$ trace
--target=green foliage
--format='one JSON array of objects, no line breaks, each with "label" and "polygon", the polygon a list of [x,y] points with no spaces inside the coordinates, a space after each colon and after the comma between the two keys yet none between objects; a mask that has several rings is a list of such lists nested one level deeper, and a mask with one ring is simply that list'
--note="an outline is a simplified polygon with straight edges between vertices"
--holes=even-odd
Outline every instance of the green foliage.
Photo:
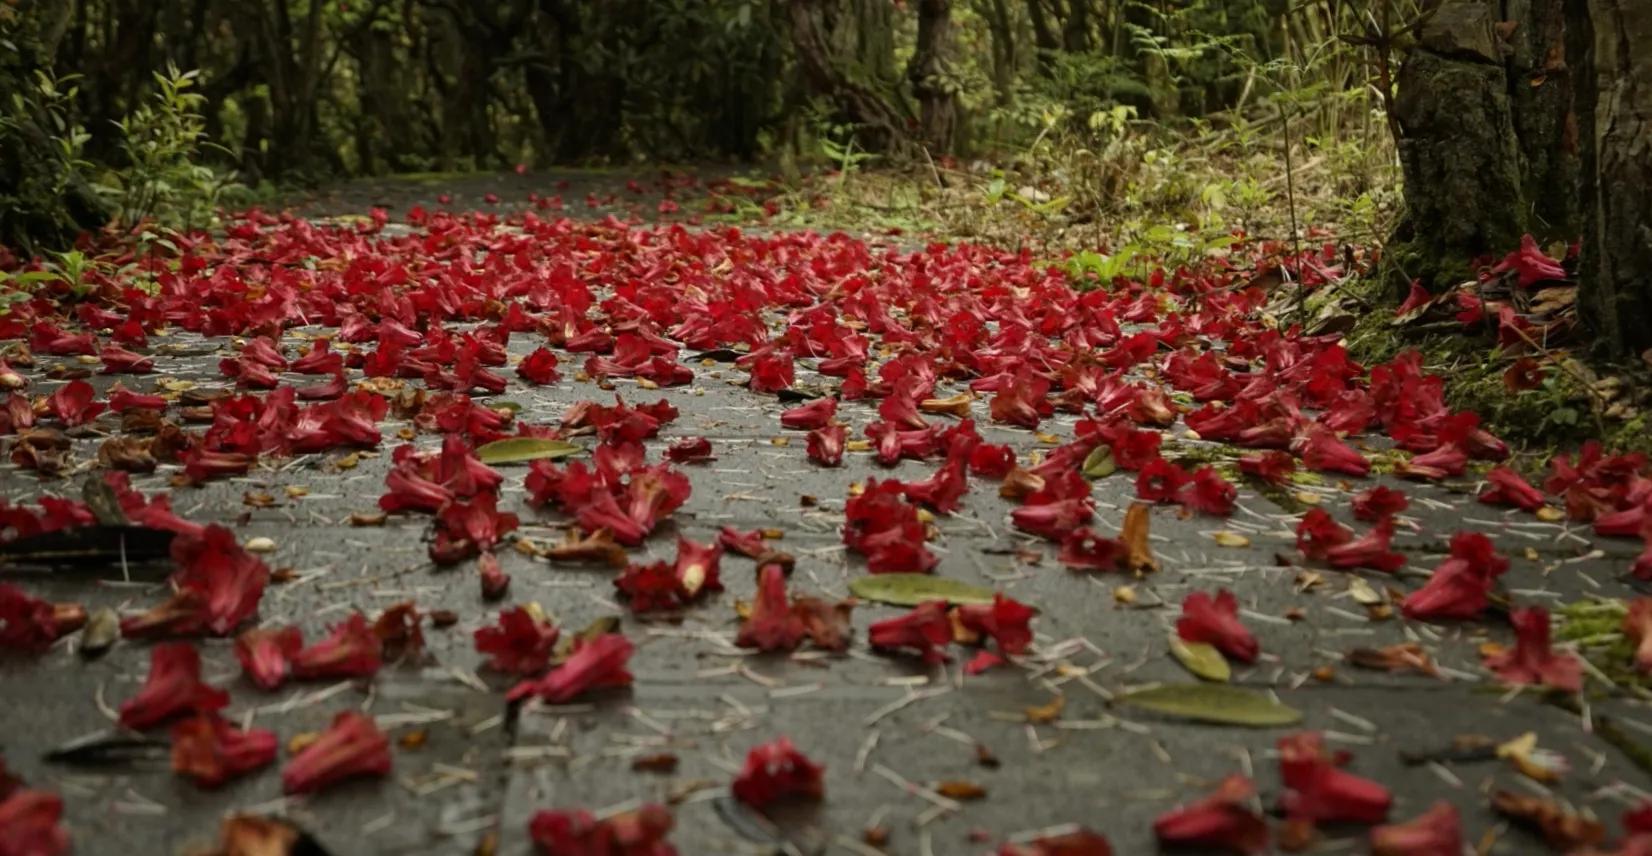
[{"label": "green foliage", "polygon": [[165,72],[154,74],[155,91],[149,100],[118,122],[126,164],[109,172],[98,189],[117,206],[117,226],[130,229],[151,218],[164,227],[185,229],[210,224],[230,177],[202,161],[202,153],[208,145],[202,111],[206,98],[195,90],[199,73],[170,66]]}]

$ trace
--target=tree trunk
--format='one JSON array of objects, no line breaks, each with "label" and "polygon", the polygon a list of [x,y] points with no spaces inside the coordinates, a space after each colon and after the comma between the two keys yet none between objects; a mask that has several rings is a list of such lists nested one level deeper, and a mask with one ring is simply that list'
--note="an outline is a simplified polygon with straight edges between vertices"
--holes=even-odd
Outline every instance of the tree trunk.
[{"label": "tree trunk", "polygon": [[1576,80],[1583,182],[1582,290],[1579,304],[1604,349],[1615,354],[1652,347],[1652,194],[1652,76],[1652,7],[1643,0],[1569,0],[1568,12],[1576,32],[1572,43],[1583,51]]},{"label": "tree trunk", "polygon": [[920,128],[923,141],[934,153],[952,153],[957,143],[960,116],[957,88],[948,70],[946,56],[951,40],[951,0],[920,0],[918,7],[918,28],[915,52],[908,65],[907,76],[920,109]]},{"label": "tree trunk", "polygon": [[863,126],[871,138],[869,146],[897,151],[909,149],[912,140],[910,130],[915,123],[896,92],[881,92],[871,84],[845,72],[828,39],[824,4],[832,0],[787,0],[787,9],[794,49],[805,80],[813,92],[835,100],[848,119]]}]

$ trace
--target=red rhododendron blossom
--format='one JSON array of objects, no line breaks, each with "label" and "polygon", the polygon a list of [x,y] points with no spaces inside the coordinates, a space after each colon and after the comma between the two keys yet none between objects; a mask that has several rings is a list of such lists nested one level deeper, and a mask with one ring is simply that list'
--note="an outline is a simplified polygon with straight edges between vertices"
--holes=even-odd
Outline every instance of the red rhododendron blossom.
[{"label": "red rhododendron blossom", "polygon": [[844,543],[852,550],[865,555],[869,569],[874,573],[902,572],[927,573],[938,563],[938,559],[924,547],[925,528],[919,517],[917,508],[901,499],[902,483],[893,481],[879,482],[875,479],[869,479],[861,495],[851,498],[845,505],[846,524],[843,530]]},{"label": "red rhododendron blossom", "polygon": [[166,399],[158,395],[138,394],[122,388],[112,388],[109,392],[108,401],[111,410],[119,415],[134,410],[163,410],[170,404]]},{"label": "red rhododendron blossom", "polygon": [[1510,253],[1488,272],[1494,277],[1509,271],[1515,272],[1518,288],[1527,289],[1541,282],[1566,280],[1567,276],[1563,267],[1545,254],[1531,234],[1525,234],[1520,249]]},{"label": "red rhododendron blossom", "polygon": [[1543,494],[1527,482],[1516,472],[1506,467],[1496,467],[1487,473],[1488,488],[1477,496],[1480,502],[1496,505],[1508,505],[1527,511],[1534,511],[1543,506],[1546,500]]},{"label": "red rhododendron blossom", "polygon": [[1005,843],[997,852],[997,856],[1113,856],[1114,851],[1105,837],[1087,829],[1080,828],[1075,831],[1043,836],[1023,842]]},{"label": "red rhododendron blossom", "polygon": [[1267,851],[1269,836],[1267,824],[1249,805],[1256,793],[1254,782],[1241,774],[1232,774],[1222,781],[1213,793],[1199,801],[1164,813],[1154,821],[1154,832],[1160,844],[1170,847],[1204,848],[1242,854],[1255,854]]},{"label": "red rhododendron blossom", "polygon": [[301,679],[332,679],[362,677],[370,677],[378,671],[382,662],[382,644],[362,614],[358,612],[332,628],[327,638],[301,650],[290,658],[291,675]]},{"label": "red rhododendron blossom", "polygon": [[1351,504],[1356,519],[1371,522],[1376,522],[1403,512],[1409,507],[1409,501],[1405,493],[1383,486],[1378,486],[1357,494],[1353,499]]},{"label": "red rhododendron blossom", "polygon": [[263,561],[240,545],[233,532],[221,526],[209,525],[201,536],[184,533],[175,537],[170,548],[171,558],[178,569],[170,579],[179,590],[198,593],[202,599],[205,629],[216,635],[227,635],[256,613],[269,577],[269,570]]},{"label": "red rhododendron blossom", "polygon": [[[7,649],[33,653],[47,650],[55,640],[85,624],[86,614],[82,607],[66,604],[56,604],[31,597],[18,587],[0,582],[0,650]],[[4,522],[0,520],[0,530],[5,528]]]},{"label": "red rhododendron blossom", "polygon": [[539,853],[549,856],[677,856],[678,851],[666,839],[675,824],[669,810],[657,804],[646,804],[634,810],[611,815],[599,820],[586,810],[537,812],[530,821],[529,834]]},{"label": "red rhododendron blossom", "polygon": [[1101,536],[1088,527],[1074,528],[1062,541],[1057,558],[1065,566],[1079,570],[1111,571],[1119,569],[1125,556],[1125,546],[1118,540]]},{"label": "red rhododendron blossom", "polygon": [[635,646],[623,635],[610,633],[588,640],[580,640],[572,653],[564,663],[540,678],[521,682],[510,691],[507,697],[511,702],[535,695],[550,704],[565,704],[590,691],[603,688],[631,686],[634,678],[626,667]]},{"label": "red rhododendron blossom", "polygon": [[392,762],[388,739],[377,727],[372,718],[356,711],[347,710],[337,714],[328,729],[287,763],[281,774],[284,794],[314,793],[353,777],[383,777],[390,773]]},{"label": "red rhododendron blossom", "polygon": [[1550,619],[1548,611],[1541,607],[1528,607],[1513,610],[1509,617],[1516,634],[1515,649],[1484,654],[1484,665],[1506,683],[1544,686],[1575,693],[1582,689],[1582,666],[1574,653],[1553,651],[1550,642]]},{"label": "red rhododendron blossom", "polygon": [[297,627],[284,627],[277,629],[258,628],[243,632],[236,638],[234,650],[245,674],[257,687],[272,692],[284,683],[291,670],[291,660],[303,647],[302,633]]},{"label": "red rhododendron blossom", "polygon": [[796,430],[813,430],[825,427],[834,420],[838,403],[835,398],[826,397],[783,411],[780,416],[781,425],[785,428]]},{"label": "red rhododendron blossom", "polygon": [[770,350],[760,354],[755,352],[748,367],[750,374],[748,385],[752,391],[762,393],[772,393],[791,388],[794,382],[794,360],[789,352],[782,350]]},{"label": "red rhododendron blossom", "polygon": [[777,564],[765,564],[759,569],[757,591],[747,616],[740,628],[736,640],[737,646],[765,651],[792,651],[800,644],[806,632],[803,620],[792,609],[788,600],[784,570]]},{"label": "red rhododendron blossom", "polygon": [[880,419],[890,424],[907,429],[920,430],[929,426],[918,409],[918,399],[907,389],[898,389],[881,401],[877,411]]},{"label": "red rhododendron blossom", "polygon": [[153,358],[138,354],[115,345],[107,345],[99,353],[99,358],[103,366],[102,374],[145,374],[155,371]]},{"label": "red rhododendron blossom", "polygon": [[1187,594],[1182,604],[1182,613],[1176,624],[1177,635],[1183,640],[1211,645],[1232,659],[1246,663],[1254,662],[1259,654],[1259,644],[1251,633],[1239,620],[1237,598],[1229,591],[1223,588],[1213,597],[1206,592],[1196,591]]},{"label": "red rhododendron blossom", "polygon": [[668,460],[678,463],[699,463],[714,460],[712,445],[708,439],[702,436],[682,438],[672,442],[667,448],[665,455]]},{"label": "red rhododendron blossom", "polygon": [[0,856],[66,856],[70,851],[69,835],[59,826],[63,809],[60,797],[53,793],[24,789],[0,798]]},{"label": "red rhododendron blossom", "polygon": [[538,385],[553,384],[561,378],[557,370],[558,360],[552,352],[542,347],[534,350],[517,365],[516,374],[531,383]]},{"label": "red rhododendron blossom", "polygon": [[1410,284],[1408,296],[1396,310],[1395,317],[1403,317],[1417,311],[1427,305],[1433,300],[1433,296],[1427,289],[1423,287],[1420,279],[1413,279]]},{"label": "red rhododendron blossom", "polygon": [[81,380],[75,380],[58,389],[47,398],[47,405],[52,415],[69,427],[80,426],[90,421],[104,410],[104,405],[95,401],[96,392],[90,384]]},{"label": "red rhododendron blossom", "polygon": [[150,653],[150,670],[144,685],[136,694],[121,705],[119,720],[122,726],[136,730],[147,730],[178,716],[190,713],[210,713],[224,708],[229,702],[228,693],[203,683],[200,676],[200,656],[193,646],[186,643],[168,643],[155,646]]},{"label": "red rhododendron blossom", "polygon": [[1088,499],[1065,499],[1035,504],[1030,502],[1011,511],[1012,523],[1019,529],[1057,541],[1063,541],[1072,533],[1089,522],[1094,514]]},{"label": "red rhododendron blossom", "polygon": [[1190,510],[1214,516],[1226,516],[1232,513],[1237,497],[1237,488],[1223,478],[1213,467],[1206,466],[1196,470],[1188,483],[1184,484],[1177,494],[1177,501]]},{"label": "red rhododendron blossom", "polygon": [[679,535],[676,555],[672,569],[679,594],[685,599],[691,600],[706,592],[715,592],[723,589],[720,579],[719,570],[723,547],[719,542],[708,545],[697,543]]},{"label": "red rhododendron blossom", "polygon": [[1334,568],[1345,569],[1364,568],[1392,573],[1403,567],[1406,561],[1404,555],[1389,549],[1394,530],[1392,521],[1384,519],[1374,526],[1365,534],[1353,540],[1329,548],[1325,553],[1325,560]]},{"label": "red rhododendron blossom", "polygon": [[890,650],[907,649],[917,651],[928,664],[941,663],[950,659],[943,649],[951,642],[953,633],[944,601],[926,601],[905,615],[876,622],[869,627],[869,641],[874,648]]},{"label": "red rhododendron blossom", "polygon": [[1461,446],[1455,443],[1447,443],[1432,451],[1414,456],[1398,464],[1395,469],[1395,473],[1403,477],[1421,480],[1435,480],[1463,475],[1468,459],[1468,455]]},{"label": "red rhododendron blossom", "polygon": [[1309,429],[1297,446],[1296,450],[1305,465],[1311,470],[1339,473],[1362,477],[1369,474],[1370,462],[1361,454],[1340,440],[1330,430],[1319,427]]},{"label": "red rhododendron blossom", "polygon": [[1339,769],[1343,760],[1327,752],[1321,733],[1315,732],[1300,732],[1280,738],[1278,742],[1281,776],[1285,790],[1280,800],[1281,806],[1289,819],[1307,823],[1338,822],[1373,824],[1385,820],[1393,799],[1389,790],[1380,784]]},{"label": "red rhododendron blossom", "polygon": [[824,796],[823,767],[813,762],[799,751],[787,737],[779,737],[774,741],[754,747],[749,752],[744,766],[733,782],[730,790],[736,799],[760,811],[777,802],[793,800],[821,800]]},{"label": "red rhododendron blossom", "polygon": [[520,522],[516,514],[497,511],[497,495],[492,492],[483,492],[468,500],[454,500],[442,508],[436,518],[436,535],[428,550],[433,561],[439,564],[450,564],[492,550],[503,535],[516,529]]},{"label": "red rhododendron blossom", "polygon": [[1037,610],[997,592],[992,604],[967,604],[956,607],[956,615],[959,625],[968,631],[992,638],[997,645],[999,653],[1006,656],[1020,655],[1028,650],[1033,640],[1030,621],[1037,614]]},{"label": "red rhododendron blossom", "polygon": [[203,788],[216,788],[231,780],[271,764],[276,757],[277,741],[275,733],[261,729],[240,730],[214,713],[203,713],[178,723],[172,729],[171,763],[174,771],[193,780]]},{"label": "red rhododendron blossom", "polygon": [[378,501],[379,507],[389,513],[419,512],[435,513],[456,497],[451,490],[417,473],[416,468],[398,464],[388,472],[385,480],[387,491]]},{"label": "red rhododendron blossom", "polygon": [[1452,803],[1442,800],[1437,802],[1425,813],[1407,822],[1374,827],[1370,834],[1372,856],[1461,856],[1464,850],[1459,813]]},{"label": "red rhododendron blossom", "polygon": [[488,656],[487,666],[495,671],[521,675],[529,675],[541,672],[549,665],[560,630],[548,621],[544,620],[537,610],[525,606],[499,612],[498,624],[479,628],[474,632],[474,643],[477,651]]},{"label": "red rhododendron blossom", "polygon": [[842,462],[846,439],[846,430],[843,425],[833,424],[811,431],[806,437],[806,453],[810,461],[828,467],[838,467]]},{"label": "red rhododendron blossom", "polygon": [[1141,468],[1135,483],[1136,496],[1145,501],[1159,503],[1167,503],[1175,501],[1182,488],[1187,485],[1191,478],[1187,472],[1180,467],[1162,458],[1156,458]]},{"label": "red rhododendron blossom", "polygon": [[961,499],[968,489],[968,482],[965,472],[965,462],[960,458],[951,458],[930,478],[920,482],[904,483],[903,490],[908,499],[923,504],[938,512],[949,513],[959,510]]},{"label": "red rhododendron blossom", "polygon": [[1296,529],[1298,549],[1310,560],[1324,560],[1331,549],[1348,542],[1353,539],[1353,533],[1335,521],[1330,513],[1321,508],[1316,507],[1308,509]]},{"label": "red rhododendron blossom", "polygon": [[1256,477],[1266,483],[1277,486],[1288,484],[1295,469],[1295,459],[1288,454],[1278,451],[1268,451],[1260,453],[1243,455],[1238,460],[1238,465],[1242,473]]},{"label": "red rhododendron blossom", "polygon": [[198,447],[192,447],[183,454],[182,461],[185,467],[185,479],[189,484],[196,485],[218,478],[245,475],[256,461],[257,455],[235,452],[212,451]]},{"label": "red rhododendron blossom", "polygon": [[614,581],[614,585],[620,596],[627,601],[632,611],[639,614],[652,612],[673,610],[682,606],[686,599],[680,592],[677,578],[671,566],[664,561],[645,564],[629,564]]},{"label": "red rhododendron blossom", "polygon": [[[90,332],[72,334],[49,322],[42,320],[34,323],[30,332],[29,349],[35,353],[56,356],[69,356],[92,355],[96,353],[96,337]],[[15,333],[7,338],[14,338]]]},{"label": "red rhododendron blossom", "polygon": [[1014,450],[1007,446],[999,445],[979,444],[970,452],[969,467],[971,473],[986,478],[1001,479],[1015,467],[1016,460]]},{"label": "red rhododendron blossom", "polygon": [[[1652,674],[1652,597],[1640,597],[1633,600],[1630,604],[1622,624],[1622,630],[1628,640],[1636,646],[1635,665],[1638,670],[1647,674]],[[1652,832],[1650,827],[1647,832]]]},{"label": "red rhododendron blossom", "polygon": [[1011,384],[997,392],[989,404],[990,417],[996,422],[1032,429],[1036,429],[1044,417],[1054,414],[1054,407],[1047,399],[1050,387],[1049,381],[1034,373],[1023,371]]},{"label": "red rhododendron blossom", "polygon": [[1436,568],[1425,585],[1407,596],[1401,606],[1406,617],[1422,620],[1465,619],[1477,617],[1489,604],[1489,594],[1496,578],[1508,570],[1510,561],[1496,554],[1491,540],[1480,533],[1460,532],[1454,535],[1451,542],[1451,556]]}]

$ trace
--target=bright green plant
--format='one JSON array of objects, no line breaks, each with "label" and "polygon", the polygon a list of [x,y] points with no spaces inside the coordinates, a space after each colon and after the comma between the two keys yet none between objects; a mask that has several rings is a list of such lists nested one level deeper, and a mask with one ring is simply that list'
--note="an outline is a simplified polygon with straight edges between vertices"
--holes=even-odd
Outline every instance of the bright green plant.
[{"label": "bright green plant", "polygon": [[206,99],[195,90],[198,71],[183,71],[172,66],[153,77],[157,89],[149,100],[118,122],[127,163],[110,173],[100,189],[117,207],[117,225],[129,229],[151,218],[166,228],[190,228],[210,224],[231,177],[202,162],[202,150],[209,146],[201,111]]}]

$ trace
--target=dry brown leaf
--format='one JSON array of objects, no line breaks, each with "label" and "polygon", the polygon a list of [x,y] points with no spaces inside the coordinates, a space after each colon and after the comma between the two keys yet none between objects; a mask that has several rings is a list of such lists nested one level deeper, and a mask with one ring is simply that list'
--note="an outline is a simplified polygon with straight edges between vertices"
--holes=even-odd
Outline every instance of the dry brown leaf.
[{"label": "dry brown leaf", "polygon": [[1149,542],[1149,533],[1151,506],[1140,501],[1132,504],[1126,513],[1119,538],[1125,548],[1124,566],[1126,570],[1139,574],[1156,571],[1160,569]]},{"label": "dry brown leaf", "polygon": [[1540,797],[1516,794],[1505,791],[1496,791],[1492,797],[1492,807],[1497,813],[1526,828],[1540,833],[1551,848],[1562,853],[1603,843],[1606,836],[1605,828],[1598,820],[1571,812],[1551,800]]},{"label": "dry brown leaf", "polygon": [[970,801],[984,798],[987,794],[986,788],[976,783],[965,780],[949,780],[938,783],[934,789],[937,793],[948,798],[961,801]]},{"label": "dry brown leaf", "polygon": [[1065,706],[1065,697],[1058,695],[1045,705],[1025,707],[1024,711],[1027,721],[1032,724],[1048,724],[1058,719]]}]

